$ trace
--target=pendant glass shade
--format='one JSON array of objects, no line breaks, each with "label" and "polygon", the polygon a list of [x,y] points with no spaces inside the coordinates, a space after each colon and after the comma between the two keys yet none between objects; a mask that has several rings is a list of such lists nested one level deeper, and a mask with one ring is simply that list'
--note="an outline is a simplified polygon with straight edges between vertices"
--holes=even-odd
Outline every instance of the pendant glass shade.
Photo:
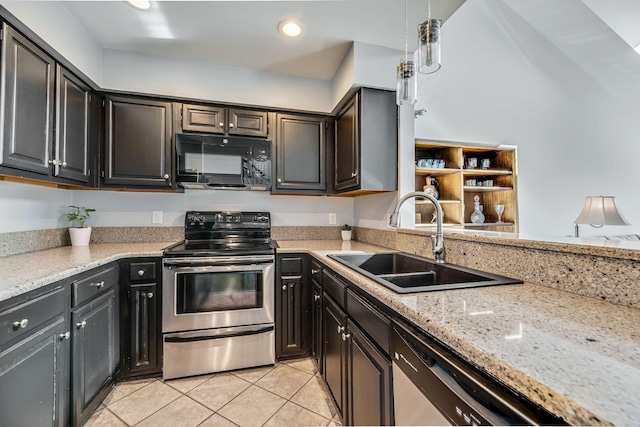
[{"label": "pendant glass shade", "polygon": [[396,99],[397,105],[411,105],[415,103],[417,99],[417,89],[416,80],[415,65],[413,61],[402,61],[397,68],[397,76]]},{"label": "pendant glass shade", "polygon": [[418,55],[418,70],[420,73],[427,74],[433,73],[440,69],[441,65],[441,47],[440,32],[441,20],[435,19],[428,19],[418,27],[419,40]]}]

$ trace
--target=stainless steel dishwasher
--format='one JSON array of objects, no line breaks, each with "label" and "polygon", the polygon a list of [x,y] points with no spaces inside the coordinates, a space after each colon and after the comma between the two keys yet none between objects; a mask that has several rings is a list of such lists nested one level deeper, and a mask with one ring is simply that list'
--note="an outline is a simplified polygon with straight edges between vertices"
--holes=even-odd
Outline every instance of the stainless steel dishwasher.
[{"label": "stainless steel dishwasher", "polygon": [[430,339],[426,335],[404,321],[394,319],[392,324],[393,360],[392,366],[395,425],[542,425],[546,424],[565,425],[563,420],[548,413],[539,407],[529,402],[461,360],[445,347]]}]

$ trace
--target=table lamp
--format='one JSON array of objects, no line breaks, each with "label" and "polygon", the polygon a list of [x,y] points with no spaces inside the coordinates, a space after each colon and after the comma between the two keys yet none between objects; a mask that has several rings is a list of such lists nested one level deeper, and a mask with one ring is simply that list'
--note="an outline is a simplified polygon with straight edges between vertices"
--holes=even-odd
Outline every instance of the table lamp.
[{"label": "table lamp", "polygon": [[611,196],[587,196],[581,212],[574,222],[575,226],[575,237],[579,237],[579,224],[588,224],[594,227],[601,227],[604,225],[629,225],[619,212],[615,203],[615,197]]}]

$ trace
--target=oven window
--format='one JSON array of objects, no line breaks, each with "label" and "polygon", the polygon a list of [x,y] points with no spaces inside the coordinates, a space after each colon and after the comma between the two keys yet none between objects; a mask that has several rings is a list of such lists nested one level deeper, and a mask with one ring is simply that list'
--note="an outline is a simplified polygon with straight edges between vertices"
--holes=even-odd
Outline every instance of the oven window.
[{"label": "oven window", "polygon": [[190,273],[178,274],[176,278],[176,314],[237,310],[259,308],[263,307],[263,279],[261,271],[241,271],[243,272]]}]

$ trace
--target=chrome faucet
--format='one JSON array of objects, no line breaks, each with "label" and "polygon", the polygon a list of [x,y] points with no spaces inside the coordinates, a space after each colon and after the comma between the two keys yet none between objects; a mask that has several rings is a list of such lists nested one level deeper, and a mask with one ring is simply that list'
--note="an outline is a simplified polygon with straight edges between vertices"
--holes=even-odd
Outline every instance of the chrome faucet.
[{"label": "chrome faucet", "polygon": [[405,195],[399,199],[390,217],[389,225],[397,228],[399,220],[399,209],[404,202],[410,198],[423,198],[432,202],[436,210],[436,236],[431,236],[432,246],[432,252],[437,263],[445,263],[445,253],[443,227],[443,214],[441,205],[436,198],[424,192],[412,192]]}]

